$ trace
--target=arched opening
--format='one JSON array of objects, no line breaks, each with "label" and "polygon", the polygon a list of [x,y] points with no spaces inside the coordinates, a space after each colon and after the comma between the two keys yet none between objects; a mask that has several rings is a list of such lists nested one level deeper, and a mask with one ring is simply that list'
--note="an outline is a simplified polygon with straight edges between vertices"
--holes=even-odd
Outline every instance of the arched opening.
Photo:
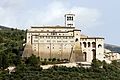
[{"label": "arched opening", "polygon": [[83,42],[84,47],[86,48],[86,42]]},{"label": "arched opening", "polygon": [[88,47],[90,47],[90,42],[88,42]]},{"label": "arched opening", "polygon": [[75,41],[76,43],[78,40],[78,38],[76,38]]},{"label": "arched opening", "polygon": [[94,48],[92,51],[93,55],[93,59],[96,59],[96,50]]},{"label": "arched opening", "polygon": [[96,47],[96,43],[94,42],[92,42],[92,47],[95,48]]},{"label": "arched opening", "polygon": [[80,41],[80,46],[82,46],[82,43]]},{"label": "arched opening", "polygon": [[87,61],[87,53],[85,52],[83,52],[83,61]]},{"label": "arched opening", "polygon": [[103,46],[100,44],[99,43],[98,48],[101,48]]}]

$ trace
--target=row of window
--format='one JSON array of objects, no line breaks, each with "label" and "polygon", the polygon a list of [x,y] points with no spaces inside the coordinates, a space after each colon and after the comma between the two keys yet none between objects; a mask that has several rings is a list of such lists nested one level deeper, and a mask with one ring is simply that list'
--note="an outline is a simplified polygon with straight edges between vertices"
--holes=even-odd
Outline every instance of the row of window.
[{"label": "row of window", "polygon": [[53,37],[45,36],[39,36],[41,37],[35,36],[35,39],[42,38],[55,39],[73,39],[73,37],[57,37],[53,36],[55,37],[51,36]]},{"label": "row of window", "polygon": [[[61,36],[59,35],[63,36],[67,34],[58,34],[54,32],[50,34],[48,33],[45,35],[58,35]],[[71,35],[73,35],[72,33]]]},{"label": "row of window", "polygon": [[[81,41],[86,41],[90,39],[85,38],[87,39],[81,39]],[[96,41],[102,41],[102,39],[96,39]]]},{"label": "row of window", "polygon": [[72,20],[73,22],[73,17],[67,17],[67,21]]},{"label": "row of window", "polygon": [[[82,43],[85,48],[87,47],[91,47],[91,45],[94,49],[96,47],[96,43],[95,42],[89,43],[91,42],[86,43],[88,42],[84,42],[79,44],[82,45]],[[100,45],[99,43],[98,48],[102,47],[101,43]]]},{"label": "row of window", "polygon": [[[45,47],[48,49],[55,49],[55,47],[53,46],[50,47],[50,46]],[[63,46],[65,47],[59,47],[60,51],[62,49],[66,49],[66,45]],[[35,46],[34,49],[35,52],[37,50]],[[68,48],[68,47],[67,46],[67,48]]]},{"label": "row of window", "polygon": [[[69,45],[70,46],[74,46],[71,44],[60,44],[60,46],[65,46]],[[37,46],[37,44],[35,44],[32,46]],[[50,45],[54,46],[54,44],[52,44]]]},{"label": "row of window", "polygon": [[[66,30],[40,30],[38,31],[45,32],[43,31],[51,32],[55,32],[58,31],[56,32],[60,31],[58,32],[64,31],[68,31]],[[37,31],[36,29],[35,31]],[[30,33],[29,34],[30,36]]]},{"label": "row of window", "polygon": [[[54,46],[52,47],[49,46],[46,48],[50,49],[54,49],[55,47]],[[60,51],[62,49],[66,49],[66,47],[62,48],[63,47],[59,47]]]},{"label": "row of window", "polygon": [[[53,40],[52,42],[67,42],[69,41],[57,41]],[[38,42],[38,40],[34,40],[34,42]],[[47,42],[51,42],[51,40],[47,40]],[[74,42],[75,41],[71,41],[69,42]],[[45,41],[41,41],[39,42],[43,42]]]},{"label": "row of window", "polygon": [[67,24],[67,26],[73,26],[73,24]]},{"label": "row of window", "polygon": [[[86,61],[87,61],[87,52],[83,52],[83,60]],[[93,49],[92,51],[93,57],[93,59],[96,59],[96,50]],[[99,52],[99,54],[100,54],[100,53]]]}]

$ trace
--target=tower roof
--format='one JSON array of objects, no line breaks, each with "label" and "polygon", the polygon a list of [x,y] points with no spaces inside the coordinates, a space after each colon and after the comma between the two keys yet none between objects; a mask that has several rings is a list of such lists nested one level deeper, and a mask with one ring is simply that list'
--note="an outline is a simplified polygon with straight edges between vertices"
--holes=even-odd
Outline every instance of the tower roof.
[{"label": "tower roof", "polygon": [[71,15],[75,16],[75,14],[67,13],[69,14],[65,14],[65,17],[67,15]]}]

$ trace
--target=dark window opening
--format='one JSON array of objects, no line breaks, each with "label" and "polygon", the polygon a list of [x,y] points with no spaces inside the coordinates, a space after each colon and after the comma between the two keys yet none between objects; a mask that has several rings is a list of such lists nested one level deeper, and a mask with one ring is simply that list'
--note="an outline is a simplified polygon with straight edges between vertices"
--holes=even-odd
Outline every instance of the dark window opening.
[{"label": "dark window opening", "polygon": [[35,36],[35,38],[38,38],[38,36]]},{"label": "dark window opening", "polygon": [[67,26],[73,26],[73,24],[67,24]]},{"label": "dark window opening", "polygon": [[93,49],[92,51],[93,55],[93,59],[96,59],[96,50]]},{"label": "dark window opening", "polygon": [[83,60],[86,61],[87,61],[87,53],[85,52],[83,52]]},{"label": "dark window opening", "polygon": [[86,42],[83,42],[84,47],[86,48]]},{"label": "dark window opening", "polygon": [[73,17],[67,17],[68,22],[70,20],[74,21],[73,20]]},{"label": "dark window opening", "polygon": [[90,42],[88,42],[88,47],[90,47]]},{"label": "dark window opening", "polygon": [[96,47],[96,43],[94,42],[92,42],[92,47],[95,48]]},{"label": "dark window opening", "polygon": [[51,35],[58,35],[56,34],[58,33],[55,32],[51,33]]},{"label": "dark window opening", "polygon": [[99,43],[98,48],[101,48],[103,46],[100,44]]},{"label": "dark window opening", "polygon": [[78,40],[78,38],[76,38],[75,42],[79,41]]},{"label": "dark window opening", "polygon": [[82,46],[82,43],[80,41],[80,46]]}]

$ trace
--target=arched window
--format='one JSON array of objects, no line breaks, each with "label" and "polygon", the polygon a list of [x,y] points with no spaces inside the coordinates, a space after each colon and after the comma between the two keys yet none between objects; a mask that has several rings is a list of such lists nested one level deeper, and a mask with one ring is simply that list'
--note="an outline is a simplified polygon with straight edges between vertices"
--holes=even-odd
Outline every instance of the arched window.
[{"label": "arched window", "polygon": [[93,55],[93,59],[96,59],[96,50],[94,48],[92,51]]},{"label": "arched window", "polygon": [[80,41],[80,46],[82,46],[82,43]]},{"label": "arched window", "polygon": [[84,47],[86,48],[86,42],[83,42]]},{"label": "arched window", "polygon": [[94,42],[92,42],[92,47],[95,48],[96,47],[96,43]]},{"label": "arched window", "polygon": [[85,52],[83,52],[83,61],[87,61],[87,53]]},{"label": "arched window", "polygon": [[90,47],[90,42],[88,42],[88,47]]},{"label": "arched window", "polygon": [[103,46],[100,44],[99,43],[98,48],[101,48]]},{"label": "arched window", "polygon": [[79,41],[78,40],[78,38],[76,38],[75,42]]}]

